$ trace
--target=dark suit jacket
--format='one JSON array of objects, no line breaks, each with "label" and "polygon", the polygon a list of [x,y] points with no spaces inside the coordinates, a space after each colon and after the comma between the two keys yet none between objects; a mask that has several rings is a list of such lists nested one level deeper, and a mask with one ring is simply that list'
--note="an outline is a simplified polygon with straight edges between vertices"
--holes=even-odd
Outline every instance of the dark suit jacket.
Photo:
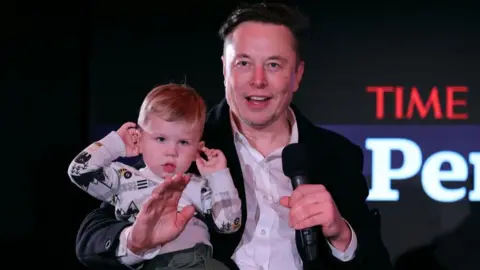
[{"label": "dark suit jacket", "polygon": [[[324,185],[330,193],[343,217],[348,221],[353,228],[357,236],[358,244],[354,259],[349,262],[341,262],[332,255],[326,241],[323,237],[319,237],[318,244],[318,254],[316,262],[303,264],[305,269],[371,269],[386,270],[391,269],[389,255],[381,240],[380,233],[365,202],[368,192],[366,182],[362,173],[363,161],[363,155],[360,148],[338,134],[314,126],[300,113],[296,107],[292,106],[296,117],[299,131],[299,142],[308,145],[310,158],[313,164],[309,172],[311,180],[315,183]],[[115,220],[113,207],[103,204],[100,208],[93,211],[86,217],[81,225],[77,238],[76,247],[77,256],[81,262],[92,268],[107,269],[127,269],[118,263],[115,254],[120,232],[130,223]],[[241,200],[245,202],[245,192],[241,168],[234,144],[232,129],[230,123],[228,104],[224,101],[209,111],[204,134],[204,139],[209,148],[216,148],[222,150],[226,157],[233,179]],[[242,225],[238,232],[231,234],[221,234],[211,229],[211,241],[215,249],[214,257],[223,262],[233,269],[237,268],[230,258],[241,239],[246,221],[246,204],[242,203],[243,220]],[[303,256],[301,249],[299,249],[300,255]]]}]

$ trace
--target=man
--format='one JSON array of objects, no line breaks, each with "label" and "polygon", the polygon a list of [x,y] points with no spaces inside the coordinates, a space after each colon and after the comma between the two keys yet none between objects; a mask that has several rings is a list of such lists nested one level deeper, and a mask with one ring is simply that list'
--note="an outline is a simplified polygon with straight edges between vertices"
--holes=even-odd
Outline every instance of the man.
[{"label": "man", "polygon": [[[210,110],[205,129],[204,138],[206,146],[223,150],[242,203],[242,222],[238,232],[228,235],[220,234],[211,229],[211,239],[214,249],[214,257],[234,269],[371,269],[385,270],[391,268],[389,257],[365,202],[368,191],[362,172],[363,158],[360,148],[341,136],[312,125],[291,103],[294,92],[298,89],[304,70],[304,64],[301,53],[301,36],[306,27],[306,20],[297,12],[281,4],[255,4],[234,11],[221,29],[220,34],[224,41],[224,50],[222,58],[226,93],[226,100]],[[89,214],[81,225],[77,240],[77,256],[86,265],[103,269],[123,269],[122,264],[139,269],[148,258],[148,250],[171,241],[183,228],[191,215],[176,212],[176,202],[186,182],[180,177],[159,188],[152,196],[145,211],[139,214],[134,225],[115,220],[113,208],[105,205]],[[294,192],[289,180],[282,172],[281,152],[286,145],[299,142],[308,146],[310,159],[315,164],[309,173],[313,184],[300,186]],[[319,234],[317,259],[312,262],[305,261],[295,230],[316,227]]]}]

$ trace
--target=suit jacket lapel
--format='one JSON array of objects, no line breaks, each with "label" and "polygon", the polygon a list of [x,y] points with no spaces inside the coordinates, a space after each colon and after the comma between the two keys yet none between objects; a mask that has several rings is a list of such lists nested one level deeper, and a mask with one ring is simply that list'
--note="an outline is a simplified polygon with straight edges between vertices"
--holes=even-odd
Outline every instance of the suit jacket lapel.
[{"label": "suit jacket lapel", "polygon": [[320,143],[323,143],[316,140],[318,140],[318,136],[315,136],[317,132],[317,128],[304,116],[301,113],[296,106],[292,104],[291,107],[295,115],[295,116],[297,122],[299,139],[299,143],[306,144],[310,150],[310,146],[314,147]]},{"label": "suit jacket lapel", "polygon": [[326,178],[321,176],[325,176],[329,171],[331,158],[328,157],[332,154],[328,140],[323,140],[324,136],[324,130],[315,126],[304,116],[300,112],[293,104],[291,109],[294,111],[297,122],[299,134],[299,142],[308,146],[306,147],[309,151],[310,166],[309,170],[312,183],[323,184],[327,184]]}]

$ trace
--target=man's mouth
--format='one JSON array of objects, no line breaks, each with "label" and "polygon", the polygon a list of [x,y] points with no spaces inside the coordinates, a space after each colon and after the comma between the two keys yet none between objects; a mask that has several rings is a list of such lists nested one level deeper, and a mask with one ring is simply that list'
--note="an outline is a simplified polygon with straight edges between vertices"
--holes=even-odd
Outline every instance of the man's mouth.
[{"label": "man's mouth", "polygon": [[247,101],[252,102],[262,102],[270,100],[272,97],[267,96],[251,95],[250,96],[246,96]]}]

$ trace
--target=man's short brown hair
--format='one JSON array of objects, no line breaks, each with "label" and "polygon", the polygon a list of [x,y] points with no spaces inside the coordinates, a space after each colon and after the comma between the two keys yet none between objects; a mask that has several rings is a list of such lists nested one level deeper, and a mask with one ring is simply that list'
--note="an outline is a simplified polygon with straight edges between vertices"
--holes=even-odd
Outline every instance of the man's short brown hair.
[{"label": "man's short brown hair", "polygon": [[148,118],[152,114],[161,118],[166,121],[183,121],[187,124],[191,124],[193,127],[199,124],[203,131],[203,125],[205,124],[206,110],[206,106],[204,101],[200,95],[195,90],[195,89],[185,84],[177,84],[171,83],[169,84],[161,85],[156,87],[147,94],[141,106],[138,120],[138,124],[141,125],[148,123]]},{"label": "man's short brown hair", "polygon": [[221,27],[218,33],[221,39],[226,42],[230,34],[241,24],[245,22],[256,22],[280,25],[287,27],[293,35],[295,39],[295,47],[297,54],[299,60],[303,59],[305,48],[305,42],[309,39],[308,35],[309,25],[310,25],[308,17],[297,9],[282,3],[275,3],[269,2],[267,3],[243,4],[231,13]]}]

